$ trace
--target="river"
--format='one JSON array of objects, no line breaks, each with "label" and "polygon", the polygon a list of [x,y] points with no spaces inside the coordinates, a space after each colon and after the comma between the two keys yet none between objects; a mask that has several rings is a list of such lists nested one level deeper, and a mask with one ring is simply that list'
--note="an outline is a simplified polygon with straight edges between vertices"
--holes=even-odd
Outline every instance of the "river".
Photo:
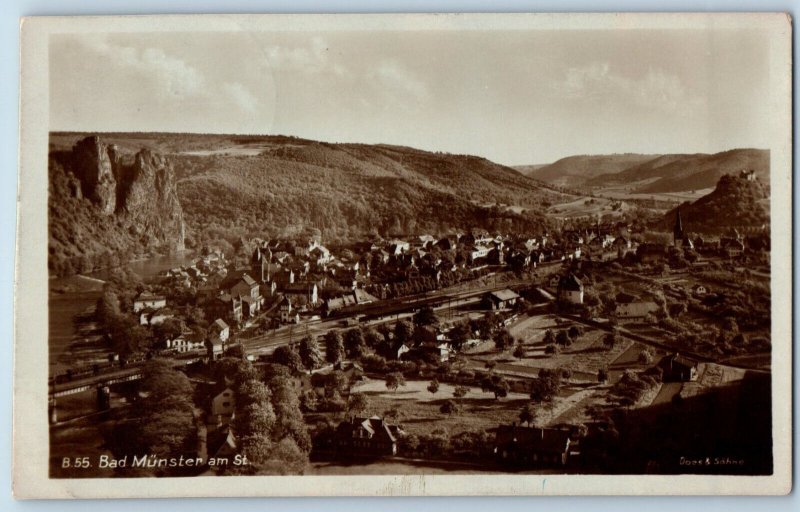
[{"label": "river", "polygon": [[[76,317],[92,311],[97,300],[101,294],[103,285],[109,274],[108,269],[91,273],[86,276],[78,275],[50,280],[48,315],[49,334],[48,338],[49,356],[49,370],[51,375],[61,372],[70,367],[107,360],[108,351],[96,334],[91,331],[91,324],[76,321]],[[195,255],[188,251],[167,256],[159,256],[130,262],[129,267],[146,281],[153,281],[165,270],[191,262]]]}]

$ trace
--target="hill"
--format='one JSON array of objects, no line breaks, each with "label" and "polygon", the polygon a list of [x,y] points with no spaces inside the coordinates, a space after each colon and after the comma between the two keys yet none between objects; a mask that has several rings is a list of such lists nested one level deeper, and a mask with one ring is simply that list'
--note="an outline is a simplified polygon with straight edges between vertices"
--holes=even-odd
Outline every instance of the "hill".
[{"label": "hill", "polygon": [[[719,234],[726,232],[733,228],[743,231],[757,230],[770,223],[769,206],[769,193],[767,187],[758,179],[748,179],[745,174],[723,175],[719,180],[714,191],[692,203],[685,203],[679,206],[684,230],[688,232]],[[674,223],[676,209],[669,210],[654,227],[658,229],[667,231],[671,230]]]},{"label": "hill", "polygon": [[[330,144],[291,137],[176,134],[115,134],[102,134],[102,139],[124,154],[145,150],[164,153],[174,171],[177,195],[186,225],[186,247],[195,247],[212,240],[233,242],[253,236],[286,237],[320,233],[328,242],[345,241],[372,235],[389,236],[420,233],[440,234],[480,227],[493,231],[535,233],[549,229],[553,223],[543,213],[550,204],[575,198],[549,189],[511,168],[496,164],[480,157],[429,152],[398,146],[354,144]],[[86,134],[54,133],[50,136],[51,154],[63,152]],[[98,233],[99,238],[121,239],[122,233]],[[69,193],[61,186],[55,195],[59,197]]]},{"label": "hill", "polygon": [[536,171],[551,164],[534,164],[532,165],[525,165],[513,166],[513,168],[522,174],[528,176],[535,176]]},{"label": "hill", "polygon": [[745,148],[726,151],[714,154],[676,154],[654,155],[628,154],[596,155],[584,155],[568,157],[548,165],[519,166],[515,168],[530,177],[554,186],[585,190],[589,189],[601,193],[598,189],[621,188],[632,194],[663,194],[685,192],[713,188],[722,175],[737,172],[743,169],[753,169],[764,184],[769,185],[769,151]]},{"label": "hill", "polygon": [[517,168],[527,169],[526,175],[557,186],[566,187],[580,187],[587,181],[600,175],[617,173],[631,167],[653,159],[657,155],[625,154],[613,154],[611,155],[580,155],[563,158],[551,164],[542,166],[521,166]]},{"label": "hill", "polygon": [[743,169],[753,169],[761,182],[768,185],[769,181],[769,151],[754,149],[736,149],[714,154],[664,155],[616,173],[603,174],[585,182],[586,187],[606,187],[618,185],[628,185],[635,193],[663,193],[687,191],[714,187],[722,175],[738,172]]},{"label": "hill", "polygon": [[173,168],[164,156],[146,149],[131,153],[121,152],[117,146],[105,144],[97,135],[82,138],[67,150],[51,150],[49,159],[48,184],[49,269],[52,274],[65,275],[113,266],[145,254],[184,249],[184,228],[183,213],[177,196]]}]

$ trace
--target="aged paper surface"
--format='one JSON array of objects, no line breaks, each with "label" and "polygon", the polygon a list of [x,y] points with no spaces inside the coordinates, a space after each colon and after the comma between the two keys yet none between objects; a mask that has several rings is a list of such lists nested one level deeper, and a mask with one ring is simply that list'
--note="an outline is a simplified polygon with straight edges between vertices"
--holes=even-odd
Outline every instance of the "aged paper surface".
[{"label": "aged paper surface", "polygon": [[783,494],[791,489],[791,20],[784,14],[466,14],[460,15],[303,15],[28,18],[21,21],[21,105],[14,394],[14,493],[23,499],[197,496]]}]

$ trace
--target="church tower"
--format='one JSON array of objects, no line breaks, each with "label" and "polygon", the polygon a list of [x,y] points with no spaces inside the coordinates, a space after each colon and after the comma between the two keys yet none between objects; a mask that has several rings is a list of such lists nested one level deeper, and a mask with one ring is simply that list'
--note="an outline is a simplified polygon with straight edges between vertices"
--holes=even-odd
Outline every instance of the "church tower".
[{"label": "church tower", "polygon": [[673,232],[673,246],[680,248],[682,244],[684,238],[684,234],[680,212],[679,206],[676,211],[676,215],[674,227]]}]

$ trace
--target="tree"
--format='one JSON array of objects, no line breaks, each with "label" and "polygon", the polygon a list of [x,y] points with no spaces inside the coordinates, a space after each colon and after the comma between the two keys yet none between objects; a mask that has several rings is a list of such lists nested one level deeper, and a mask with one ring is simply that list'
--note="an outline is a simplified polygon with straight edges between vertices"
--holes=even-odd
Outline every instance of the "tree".
[{"label": "tree", "polygon": [[535,420],[537,415],[537,411],[533,405],[529,403],[522,407],[519,414],[520,423],[525,423],[529,426],[531,426]]},{"label": "tree", "polygon": [[649,364],[653,362],[654,355],[652,349],[646,348],[640,352],[638,358],[639,363],[644,364]]},{"label": "tree", "polygon": [[368,327],[363,330],[363,336],[366,346],[370,348],[375,349],[382,343],[384,339],[376,329],[372,327]]},{"label": "tree", "polygon": [[550,344],[545,347],[545,354],[550,355],[554,355],[559,353],[560,349],[557,345],[551,344]]},{"label": "tree", "polygon": [[438,319],[433,309],[429,306],[424,306],[416,312],[413,316],[413,324],[419,327],[438,324]]},{"label": "tree", "polygon": [[317,340],[310,336],[306,336],[299,342],[298,352],[305,368],[311,371],[319,367],[323,359]]},{"label": "tree", "polygon": [[325,357],[326,361],[332,364],[335,364],[341,361],[345,355],[344,345],[342,337],[338,330],[330,330],[325,335]]},{"label": "tree", "polygon": [[570,345],[572,341],[568,334],[567,330],[560,330],[556,336],[556,343],[562,347],[566,347]]},{"label": "tree", "polygon": [[444,414],[450,415],[455,414],[461,411],[461,406],[456,402],[452,400],[448,400],[440,406],[440,411]]},{"label": "tree", "polygon": [[524,357],[526,353],[524,346],[520,343],[521,344],[517,344],[513,352],[513,356],[518,359],[520,359]]},{"label": "tree", "polygon": [[383,416],[384,414],[384,419],[392,422],[395,423],[399,420],[400,416],[400,412],[397,408],[393,408],[385,411],[384,410]]},{"label": "tree", "polygon": [[229,357],[224,357],[214,362],[213,371],[214,379],[218,382],[222,382],[226,380],[232,380],[236,386],[240,386],[246,382],[252,380],[260,380],[261,375],[251,363],[245,359]]},{"label": "tree", "polygon": [[341,371],[337,370],[332,372],[326,377],[325,388],[331,392],[335,391],[340,393],[349,392],[351,382],[347,375]]},{"label": "tree", "polygon": [[433,379],[429,384],[426,389],[433,395],[434,395],[438,392],[439,388],[439,383],[437,379]]},{"label": "tree", "polygon": [[556,339],[555,335],[551,329],[547,329],[544,336],[543,341],[545,345],[551,345],[556,343]]},{"label": "tree", "polygon": [[617,341],[616,333],[612,331],[606,334],[603,339],[603,343],[605,347],[609,350],[613,349]]},{"label": "tree", "polygon": [[234,417],[232,426],[237,437],[263,436],[268,439],[272,429],[276,421],[276,417],[270,402],[261,404],[257,403],[251,403],[241,408],[238,403],[236,409],[237,413]]},{"label": "tree", "polygon": [[184,374],[174,369],[170,363],[161,359],[152,359],[144,368],[144,374],[141,384],[143,398],[136,402],[134,413],[137,417],[137,432],[133,441],[146,452],[161,455],[176,455],[191,449],[195,436],[192,395],[193,389],[188,377]]},{"label": "tree", "polygon": [[573,326],[570,326],[567,333],[569,337],[573,342],[578,340],[579,336],[583,334],[583,330],[579,327],[575,325],[571,325]]},{"label": "tree", "polygon": [[514,339],[506,328],[502,329],[497,331],[493,338],[495,345],[498,350],[504,350],[509,347],[513,345]]},{"label": "tree", "polygon": [[237,408],[246,406],[252,404],[258,404],[258,405],[270,403],[271,396],[271,392],[265,384],[252,378],[241,383],[236,391],[236,404]]},{"label": "tree", "polygon": [[362,329],[354,328],[345,332],[344,345],[346,352],[351,358],[356,358],[360,357],[364,354],[366,346]]},{"label": "tree", "polygon": [[531,399],[537,402],[550,402],[558,393],[561,387],[562,373],[562,369],[540,369],[537,379],[533,380],[531,384]]},{"label": "tree", "polygon": [[470,328],[468,322],[459,322],[449,331],[449,336],[451,345],[455,351],[460,351],[463,346],[468,340],[471,334]]},{"label": "tree", "polygon": [[119,303],[119,299],[115,291],[109,287],[105,287],[101,296],[97,301],[95,311],[95,315],[98,321],[102,324],[108,326],[121,315]]},{"label": "tree", "polygon": [[352,393],[349,398],[347,407],[350,414],[355,416],[363,414],[368,410],[369,406],[369,401],[366,395],[362,393]]},{"label": "tree", "polygon": [[282,365],[286,367],[294,374],[300,374],[304,369],[304,363],[298,351],[292,346],[285,345],[276,348],[272,355],[272,360],[274,363]]},{"label": "tree", "polygon": [[412,338],[414,330],[414,326],[410,321],[406,320],[401,320],[395,324],[394,331],[394,338],[395,346],[400,346],[405,343],[410,342]]},{"label": "tree", "polygon": [[510,386],[504,377],[500,376],[494,376],[498,378],[495,378],[493,383],[494,385],[492,391],[494,393],[495,399],[503,398],[507,396],[510,390]]},{"label": "tree", "polygon": [[393,372],[386,375],[385,382],[386,388],[394,392],[401,386],[405,386],[406,384],[404,376],[401,372]]},{"label": "tree", "polygon": [[453,395],[455,398],[460,399],[464,397],[469,392],[469,388],[465,386],[461,385],[459,385],[454,388]]}]

